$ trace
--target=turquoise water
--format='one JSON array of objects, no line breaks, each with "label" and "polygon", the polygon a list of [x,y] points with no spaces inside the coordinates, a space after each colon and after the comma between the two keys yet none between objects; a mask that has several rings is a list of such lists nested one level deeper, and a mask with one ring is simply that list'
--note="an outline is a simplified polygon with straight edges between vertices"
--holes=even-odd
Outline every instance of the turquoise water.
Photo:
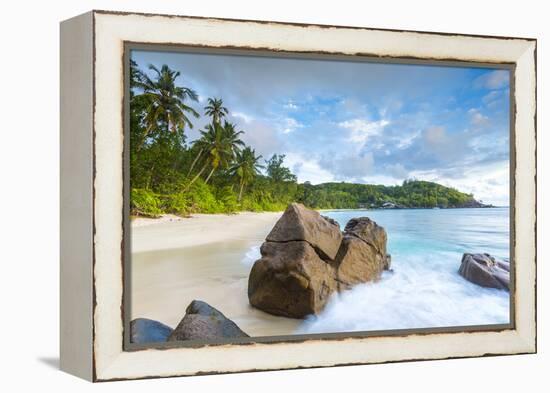
[{"label": "turquoise water", "polygon": [[348,291],[333,295],[321,315],[308,317],[297,333],[317,333],[442,327],[509,323],[509,293],[505,291],[480,287],[465,280],[457,273],[463,252],[486,252],[502,259],[509,259],[509,208],[492,208],[488,209],[446,209],[333,211],[322,213],[337,220],[343,228],[350,218],[368,216],[386,229],[388,236],[388,250],[392,257],[392,272],[385,272],[379,282],[359,285]]}]

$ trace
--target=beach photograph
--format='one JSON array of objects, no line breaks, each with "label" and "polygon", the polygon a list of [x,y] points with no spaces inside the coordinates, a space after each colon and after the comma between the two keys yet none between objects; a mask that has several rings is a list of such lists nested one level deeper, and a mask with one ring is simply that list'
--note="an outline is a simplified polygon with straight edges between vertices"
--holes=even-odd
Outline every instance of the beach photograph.
[{"label": "beach photograph", "polygon": [[510,70],[464,64],[419,64],[338,58],[186,50],[176,51],[131,49],[128,60],[127,111],[129,256],[127,263],[128,333],[130,343],[154,346],[163,343],[212,342],[339,333],[410,331],[417,329],[479,329],[510,325],[513,262],[510,258]]}]

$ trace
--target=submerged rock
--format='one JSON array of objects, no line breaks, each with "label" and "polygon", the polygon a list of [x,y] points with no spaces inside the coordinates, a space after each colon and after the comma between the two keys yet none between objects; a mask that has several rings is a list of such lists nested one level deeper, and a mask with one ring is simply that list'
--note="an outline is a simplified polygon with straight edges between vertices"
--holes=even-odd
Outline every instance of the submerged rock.
[{"label": "submerged rock", "polygon": [[204,340],[222,338],[230,338],[249,337],[246,333],[241,330],[235,323],[226,317],[219,311],[205,302],[196,300],[193,300],[186,309],[186,314],[175,329],[168,338],[168,341],[197,340]]},{"label": "submerged rock", "polygon": [[342,234],[339,226],[337,222],[326,218],[322,216],[316,211],[308,209],[302,205],[297,203],[291,203],[266,238],[266,241],[273,242],[306,241],[316,250],[323,259],[334,259],[338,251],[342,238]]},{"label": "submerged rock", "polygon": [[337,222],[299,204],[291,204],[269,234],[261,248],[261,258],[255,262],[249,276],[248,289],[249,300],[251,305],[271,314],[299,318],[318,313],[323,309],[330,295],[336,291],[348,289],[357,284],[379,279],[382,271],[390,267],[390,257],[386,252],[387,236],[385,230],[367,217],[351,219],[346,226],[345,233],[341,232]]},{"label": "submerged rock", "polygon": [[330,294],[336,289],[335,272],[333,267],[321,259],[312,246],[307,241],[291,241],[286,243],[266,242],[262,244],[261,251],[262,258],[255,263],[249,275],[248,293],[250,304],[255,307],[272,314],[297,318],[302,318],[310,314],[316,314],[324,307]]},{"label": "submerged rock", "polygon": [[132,343],[141,344],[163,342],[167,341],[168,338],[174,329],[160,322],[145,318],[138,318],[130,321],[130,340]]},{"label": "submerged rock", "polygon": [[478,285],[485,287],[501,289],[509,291],[510,272],[510,265],[506,262],[497,260],[489,254],[475,254],[465,253],[462,258],[461,265],[459,269],[459,274],[469,281]]}]

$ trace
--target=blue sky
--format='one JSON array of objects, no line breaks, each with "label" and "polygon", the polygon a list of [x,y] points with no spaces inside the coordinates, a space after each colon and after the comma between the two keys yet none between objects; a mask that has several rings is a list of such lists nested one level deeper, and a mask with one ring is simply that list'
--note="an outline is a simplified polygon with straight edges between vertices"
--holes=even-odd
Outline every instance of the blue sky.
[{"label": "blue sky", "polygon": [[[282,58],[141,51],[132,51],[132,57],[143,70],[150,64],[158,66],[165,64],[181,72],[179,83],[197,91],[201,101],[191,105],[202,114],[207,97],[221,97],[230,112],[230,119],[245,131],[243,139],[267,159],[274,153],[286,155],[286,163],[298,177],[299,182],[309,181],[315,184],[332,181],[342,181],[393,185],[411,178],[434,181],[472,193],[478,199],[500,205],[509,205],[509,71],[496,69],[407,65]],[[210,119],[203,117],[196,121],[194,129],[187,132],[189,140],[196,139],[199,131]]]}]

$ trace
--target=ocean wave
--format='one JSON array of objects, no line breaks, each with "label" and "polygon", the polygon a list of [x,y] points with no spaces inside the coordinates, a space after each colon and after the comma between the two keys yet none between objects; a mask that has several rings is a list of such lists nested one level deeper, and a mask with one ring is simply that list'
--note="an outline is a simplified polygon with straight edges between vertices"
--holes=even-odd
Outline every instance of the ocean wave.
[{"label": "ocean wave", "polygon": [[260,259],[261,257],[260,249],[260,245],[253,245],[245,254],[245,255],[242,260],[242,263],[251,268],[256,260]]},{"label": "ocean wave", "polygon": [[[446,263],[433,263],[434,255],[422,258],[415,257],[401,258],[401,262],[396,262],[394,272],[386,272],[380,281],[358,285],[350,290],[333,294],[324,310],[318,316],[308,316],[296,333],[301,334],[385,330],[496,324],[504,324],[509,322],[509,293],[504,291],[480,287],[467,281],[459,275],[455,269],[449,269]],[[439,257],[446,259],[448,256],[440,254]]]}]

